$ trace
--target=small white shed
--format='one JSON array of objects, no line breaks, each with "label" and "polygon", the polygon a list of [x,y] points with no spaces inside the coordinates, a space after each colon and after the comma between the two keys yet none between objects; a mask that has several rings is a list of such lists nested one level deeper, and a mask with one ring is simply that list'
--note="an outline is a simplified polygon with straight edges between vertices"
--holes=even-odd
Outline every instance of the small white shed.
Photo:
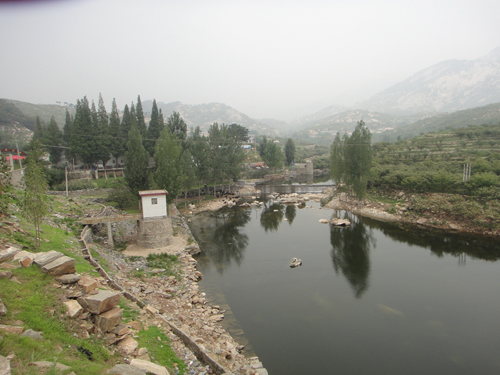
[{"label": "small white shed", "polygon": [[141,202],[143,219],[152,218],[156,218],[167,217],[167,208],[166,195],[169,193],[165,190],[148,190],[146,191],[139,191],[139,195],[141,196]]}]

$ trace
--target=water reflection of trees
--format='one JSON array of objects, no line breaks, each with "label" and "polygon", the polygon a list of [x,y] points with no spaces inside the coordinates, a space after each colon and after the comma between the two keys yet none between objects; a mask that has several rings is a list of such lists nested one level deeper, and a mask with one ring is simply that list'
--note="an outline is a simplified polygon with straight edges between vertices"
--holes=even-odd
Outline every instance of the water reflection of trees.
[{"label": "water reflection of trees", "polygon": [[343,218],[348,218],[351,222],[350,227],[332,227],[330,241],[332,246],[331,255],[334,269],[337,274],[341,271],[353,289],[355,297],[359,298],[365,293],[369,286],[370,261],[369,254],[371,246],[375,247],[375,239],[371,230],[360,222],[353,216],[345,213]]},{"label": "water reflection of trees", "polygon": [[277,231],[282,221],[285,214],[285,205],[277,203],[271,200],[264,203],[264,206],[261,212],[260,221],[261,226],[263,227],[265,231]]},{"label": "water reflection of trees", "polygon": [[285,216],[288,221],[289,225],[292,225],[297,213],[296,210],[296,206],[292,204],[287,204],[285,210]]},{"label": "water reflection of trees", "polygon": [[200,259],[203,263],[208,262],[208,258],[214,264],[218,272],[222,273],[230,264],[233,260],[240,266],[244,256],[244,251],[248,245],[249,241],[247,234],[240,233],[240,229],[246,225],[250,220],[251,211],[237,207],[229,209],[225,209],[214,212],[210,214],[208,228],[192,228],[193,233],[203,249],[204,256]]},{"label": "water reflection of trees", "polygon": [[432,253],[441,258],[444,254],[449,254],[458,257],[464,254],[471,257],[485,260],[494,261],[500,260],[500,248],[498,245],[498,240],[484,237],[465,235],[457,233],[451,233],[437,230],[421,229],[413,227],[411,228],[406,227],[402,228],[396,224],[383,222],[367,218],[361,218],[362,222],[367,224],[372,228],[380,230],[394,241],[408,244],[430,249]]}]

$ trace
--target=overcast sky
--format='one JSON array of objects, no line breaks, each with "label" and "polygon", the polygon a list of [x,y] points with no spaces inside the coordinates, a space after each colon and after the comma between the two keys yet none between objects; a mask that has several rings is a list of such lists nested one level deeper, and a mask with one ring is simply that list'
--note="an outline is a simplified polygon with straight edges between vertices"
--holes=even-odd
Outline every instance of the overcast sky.
[{"label": "overcast sky", "polygon": [[101,92],[109,111],[114,97],[120,109],[141,95],[141,100],[154,99],[164,102],[180,101],[187,104],[222,102],[254,118],[272,117],[286,120],[333,104],[350,105],[365,99],[423,69],[447,59],[478,59],[500,45],[500,0],[264,0],[241,1],[203,0],[139,0],[60,0],[58,1],[0,2],[0,97],[38,103],[73,102],[84,96],[96,100]]}]

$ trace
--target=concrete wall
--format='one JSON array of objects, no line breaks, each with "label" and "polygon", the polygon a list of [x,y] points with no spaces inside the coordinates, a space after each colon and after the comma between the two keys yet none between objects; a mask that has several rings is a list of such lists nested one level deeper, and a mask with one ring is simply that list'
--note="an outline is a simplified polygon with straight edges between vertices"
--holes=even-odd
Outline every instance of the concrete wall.
[{"label": "concrete wall", "polygon": [[139,219],[137,222],[137,245],[146,248],[157,248],[167,246],[172,242],[172,229],[170,217],[160,218]]}]

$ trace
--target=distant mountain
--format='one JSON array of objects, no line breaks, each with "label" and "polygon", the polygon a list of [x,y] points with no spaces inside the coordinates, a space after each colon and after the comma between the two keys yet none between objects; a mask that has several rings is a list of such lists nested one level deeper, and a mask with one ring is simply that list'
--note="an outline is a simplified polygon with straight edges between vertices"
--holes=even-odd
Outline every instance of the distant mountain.
[{"label": "distant mountain", "polygon": [[356,108],[362,108],[367,110],[402,115],[414,114],[421,112],[449,112],[486,105],[492,103],[500,102],[500,47],[496,47],[490,54],[473,61],[463,60],[452,60],[444,61],[421,71],[413,75],[407,79],[377,94],[365,101],[356,104]]},{"label": "distant mountain", "polygon": [[54,116],[58,126],[62,129],[65,123],[66,109],[70,110],[70,114],[75,114],[75,108],[66,106],[46,104],[35,104],[14,100],[6,99],[6,101],[13,104],[17,108],[26,116],[33,119],[30,126],[24,125],[33,131],[34,125],[34,120],[38,114],[41,120],[48,124],[52,115]]},{"label": "distant mountain", "polygon": [[[178,112],[187,124],[189,128],[195,128],[199,125],[202,130],[207,130],[212,124],[216,122],[220,124],[224,123],[228,125],[235,123],[247,127],[250,131],[254,131],[263,134],[274,136],[280,135],[280,131],[271,125],[281,123],[277,120],[267,119],[259,120],[253,119],[246,115],[222,103],[210,103],[194,105],[190,105],[179,102],[165,103],[161,102],[157,102],[158,108],[162,110],[165,120],[174,112]],[[144,111],[150,114],[152,106],[152,100],[146,100],[142,102]]]},{"label": "distant mountain", "polygon": [[399,116],[370,111],[364,110],[349,110],[328,117],[305,124],[306,129],[296,133],[296,137],[307,139],[315,139],[323,143],[327,143],[332,141],[337,132],[345,133],[349,133],[353,131],[359,121],[363,120],[370,131],[374,134],[398,128],[412,123],[429,115],[427,114],[420,114],[412,116]]},{"label": "distant mountain", "polygon": [[453,113],[446,113],[440,114],[420,120],[405,126],[373,135],[372,141],[395,141],[399,137],[402,139],[412,138],[422,133],[426,134],[432,131],[437,131],[449,128],[458,128],[465,127],[469,125],[481,125],[485,124],[492,125],[500,124],[500,103],[496,103],[480,107],[457,111]]},{"label": "distant mountain", "polygon": [[344,112],[349,109],[343,106],[337,105],[332,105],[319,111],[309,115],[303,116],[294,120],[290,124],[290,126],[297,129],[316,121],[323,119],[342,112]]}]

